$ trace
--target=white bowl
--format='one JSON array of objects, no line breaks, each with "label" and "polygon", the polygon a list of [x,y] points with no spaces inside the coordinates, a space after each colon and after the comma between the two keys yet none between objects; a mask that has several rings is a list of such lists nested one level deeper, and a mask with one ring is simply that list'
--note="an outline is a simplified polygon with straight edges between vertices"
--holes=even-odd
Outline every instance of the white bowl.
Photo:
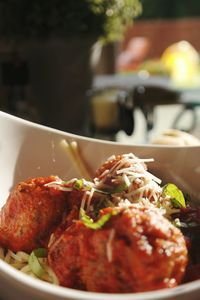
[{"label": "white bowl", "polygon": [[[149,158],[152,157],[156,160],[149,166],[152,173],[160,177],[165,182],[174,182],[187,193],[197,200],[200,199],[200,146],[179,147],[132,145],[125,145],[86,138],[66,133],[29,122],[0,112],[0,207],[4,204],[9,193],[10,188],[19,181],[32,177],[49,175],[54,174],[66,179],[74,177],[79,177],[77,170],[69,158],[65,149],[61,145],[61,141],[65,139],[69,141],[77,140],[81,153],[89,168],[94,171],[106,158],[113,154],[134,152],[137,156]],[[200,297],[200,280],[181,285],[175,288],[143,293],[131,294],[104,294],[80,291],[56,286],[44,282],[30,277],[16,270],[4,262],[0,260],[0,290],[1,299],[12,300],[24,299],[35,300],[51,300],[72,299],[77,300],[81,299],[88,300],[130,300],[150,300],[163,299],[184,300],[188,299],[193,300],[198,300]]]}]

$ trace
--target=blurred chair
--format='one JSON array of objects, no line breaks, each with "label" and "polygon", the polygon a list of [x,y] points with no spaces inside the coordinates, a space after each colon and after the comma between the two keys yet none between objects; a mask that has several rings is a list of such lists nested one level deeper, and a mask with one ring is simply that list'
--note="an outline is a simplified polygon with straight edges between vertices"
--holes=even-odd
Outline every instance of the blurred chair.
[{"label": "blurred chair", "polygon": [[[162,86],[139,84],[131,89],[119,87],[113,87],[91,90],[88,97],[89,101],[89,136],[115,141],[117,133],[122,130],[128,135],[131,136],[134,132],[135,125],[134,116],[135,110],[138,109],[143,113],[146,124],[146,128],[144,131],[144,138],[148,140],[149,131],[153,130],[156,123],[155,110],[157,106],[164,105],[172,105],[179,104],[183,107],[181,110],[172,122],[171,127],[172,128],[191,132],[197,124],[197,119],[196,108],[200,105],[200,101],[193,101],[189,98],[182,97],[181,91]],[[187,128],[180,128],[180,121],[188,111],[191,113],[191,122]]]},{"label": "blurred chair", "polygon": [[146,121],[146,125],[147,135],[150,130],[152,130],[155,124],[155,120],[154,113],[155,107],[159,105],[167,105],[180,103],[180,92],[163,87],[157,86],[138,85],[138,86],[134,88],[133,95],[133,99],[134,107],[140,109],[144,115]]}]

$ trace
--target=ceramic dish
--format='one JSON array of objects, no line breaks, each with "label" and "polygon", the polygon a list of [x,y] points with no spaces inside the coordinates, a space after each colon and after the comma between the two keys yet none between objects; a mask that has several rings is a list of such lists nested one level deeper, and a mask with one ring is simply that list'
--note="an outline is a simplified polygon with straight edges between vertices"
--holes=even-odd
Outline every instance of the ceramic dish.
[{"label": "ceramic dish", "polygon": [[[107,158],[113,154],[132,152],[141,157],[153,157],[155,161],[151,165],[150,171],[164,180],[162,182],[174,182],[187,193],[197,200],[200,200],[200,190],[199,186],[200,178],[200,146],[183,147],[131,145],[125,145],[86,138],[66,133],[29,122],[0,112],[0,206],[4,204],[9,193],[10,188],[16,183],[29,177],[46,176],[52,174],[56,174],[65,179],[75,177],[79,177],[77,170],[69,158],[65,150],[61,145],[61,141],[65,139],[69,142],[74,140],[78,142],[82,156],[86,162],[89,168],[93,171]],[[200,280],[181,285],[175,288],[143,293],[131,294],[104,294],[81,291],[55,286],[30,277],[16,270],[4,262],[0,260],[0,295],[1,299],[10,300],[26,299],[35,300],[56,300],[66,299],[81,300],[122,300],[148,300],[165,299],[182,300],[186,299],[195,300],[199,299],[200,295]]]}]

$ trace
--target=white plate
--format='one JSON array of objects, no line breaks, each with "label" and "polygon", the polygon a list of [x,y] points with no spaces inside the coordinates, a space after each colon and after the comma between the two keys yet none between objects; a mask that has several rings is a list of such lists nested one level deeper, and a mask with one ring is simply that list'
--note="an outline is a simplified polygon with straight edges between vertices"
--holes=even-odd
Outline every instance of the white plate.
[{"label": "white plate", "polygon": [[[133,153],[139,156],[148,158],[153,157],[156,161],[149,166],[151,172],[163,179],[163,182],[174,182],[182,189],[196,199],[200,199],[200,146],[181,147],[161,146],[125,145],[86,138],[59,131],[29,122],[0,112],[0,206],[4,204],[9,193],[10,188],[16,183],[29,177],[44,176],[54,174],[66,179],[79,176],[74,165],[70,160],[65,149],[61,144],[62,139],[69,141],[77,140],[81,153],[89,168],[93,171],[108,157],[113,154],[134,152]],[[163,299],[184,300],[188,299],[193,300],[198,300],[200,296],[200,280],[185,284],[173,289],[169,289],[151,292],[132,294],[103,294],[78,291],[66,288],[58,287],[52,285],[30,277],[14,269],[2,261],[0,261],[0,295],[1,299],[12,300],[24,299],[37,300],[51,300],[72,299],[77,300],[81,299],[88,300],[130,300],[150,300]]]}]

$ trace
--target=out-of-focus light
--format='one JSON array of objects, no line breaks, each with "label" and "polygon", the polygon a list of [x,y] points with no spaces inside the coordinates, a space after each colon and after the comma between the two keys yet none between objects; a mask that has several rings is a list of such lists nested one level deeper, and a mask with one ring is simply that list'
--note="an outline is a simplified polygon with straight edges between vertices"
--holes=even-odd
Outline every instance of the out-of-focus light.
[{"label": "out-of-focus light", "polygon": [[161,60],[168,70],[174,84],[174,85],[182,87],[191,87],[195,86],[200,85],[200,81],[199,68],[200,63],[199,54],[191,44],[186,41],[180,41],[180,42],[173,44],[166,49],[162,55]]},{"label": "out-of-focus light", "polygon": [[142,79],[148,79],[149,77],[150,76],[148,71],[144,70],[140,70],[138,73],[138,76]]}]

